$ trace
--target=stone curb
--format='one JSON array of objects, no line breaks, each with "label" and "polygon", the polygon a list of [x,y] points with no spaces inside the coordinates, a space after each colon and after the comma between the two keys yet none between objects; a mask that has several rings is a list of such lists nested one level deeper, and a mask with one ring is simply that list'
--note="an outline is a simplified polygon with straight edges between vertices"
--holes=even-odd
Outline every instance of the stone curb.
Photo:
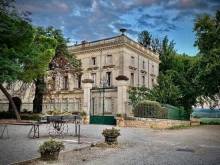
[{"label": "stone curb", "polygon": [[[93,142],[87,145],[88,146],[81,147],[74,149],[66,151],[60,152],[59,156],[60,155],[62,155],[69,152],[75,151],[79,151],[91,148],[93,146],[101,142],[101,140],[95,142]],[[12,163],[9,165],[21,165],[31,163],[33,161],[41,160],[40,157],[36,157],[34,158],[25,160]]]}]

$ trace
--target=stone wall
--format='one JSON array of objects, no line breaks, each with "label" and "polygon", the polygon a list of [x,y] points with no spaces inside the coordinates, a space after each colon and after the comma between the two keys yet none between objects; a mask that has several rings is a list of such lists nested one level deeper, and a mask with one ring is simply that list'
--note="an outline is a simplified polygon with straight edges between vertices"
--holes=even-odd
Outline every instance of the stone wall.
[{"label": "stone wall", "polygon": [[129,117],[129,119],[120,118],[116,118],[117,122],[117,126],[122,127],[129,127],[146,128],[151,128],[164,129],[177,126],[190,126],[190,121],[173,120],[165,119],[159,119],[149,118],[145,118]]}]

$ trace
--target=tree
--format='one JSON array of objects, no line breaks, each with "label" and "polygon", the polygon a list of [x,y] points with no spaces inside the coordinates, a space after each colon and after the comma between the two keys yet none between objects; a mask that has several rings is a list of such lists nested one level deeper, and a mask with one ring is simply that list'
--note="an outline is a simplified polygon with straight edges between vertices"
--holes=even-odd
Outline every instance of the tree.
[{"label": "tree", "polygon": [[130,100],[133,107],[135,107],[138,103],[139,102],[145,100],[149,98],[149,89],[143,86],[141,87],[133,87],[128,90],[129,96],[129,100]]},{"label": "tree", "polygon": [[138,42],[146,48],[150,48],[151,49],[155,52],[156,52],[160,54],[162,50],[162,45],[161,41],[157,38],[154,38],[147,30],[143,30],[145,31],[140,32],[138,36]]},{"label": "tree", "polygon": [[[49,62],[47,68],[52,69],[53,63],[54,62],[56,58],[61,57],[61,56],[66,58],[72,67],[77,68],[81,67],[80,66],[80,61],[76,59],[76,57],[72,54],[69,53],[67,45],[68,41],[68,39],[65,39],[63,35],[61,30],[57,29],[55,29],[52,27],[45,28],[39,27],[37,29],[39,34],[44,35],[48,37],[52,37],[57,40],[57,45],[55,50],[55,54],[52,60],[50,61]],[[44,80],[44,74],[41,74],[43,75],[39,75],[34,81],[35,85],[35,96],[33,102],[33,112],[37,113],[42,112],[43,95],[44,95],[46,88],[46,86]]]},{"label": "tree", "polygon": [[[37,32],[28,21],[24,20],[24,19],[14,12],[10,12],[6,9],[10,6],[6,3],[4,3],[8,6],[2,7],[1,5],[0,18],[0,78],[0,88],[7,98],[12,106],[12,108],[15,112],[17,119],[20,120],[19,114],[10,94],[8,93],[3,84],[6,83],[13,83],[19,80],[26,82],[29,82],[39,75],[45,72],[46,68],[54,53],[54,49],[56,46],[56,40],[53,39],[46,36],[40,35]],[[1,1],[1,4],[3,4],[5,1]]]},{"label": "tree", "polygon": [[174,57],[176,54],[176,50],[174,48],[175,44],[174,41],[169,41],[168,37],[166,35],[162,41],[162,46],[161,53],[159,55],[161,63],[159,65],[159,70],[161,73],[165,73],[168,70],[172,68]]},{"label": "tree", "polygon": [[159,84],[155,86],[152,90],[150,90],[148,97],[148,99],[152,100],[157,101],[164,104],[169,104],[179,106],[179,102],[182,96],[181,91],[178,86],[176,86],[173,82],[173,77],[171,71],[164,74],[161,73],[158,79]]},{"label": "tree", "polygon": [[151,40],[152,36],[146,29],[144,32],[143,30],[140,34],[139,32],[138,38],[138,42],[145,47],[148,48],[151,46]]},{"label": "tree", "polygon": [[199,69],[199,71],[196,77],[196,78],[200,85],[200,89],[202,92],[203,97],[207,97],[215,99],[215,95],[220,95],[220,36],[220,11],[217,11],[215,16],[211,16],[206,14],[200,15],[199,15],[195,21],[194,30],[195,34],[196,32],[196,37],[195,46],[197,46],[199,50],[199,55],[198,55],[200,60],[197,66]]}]

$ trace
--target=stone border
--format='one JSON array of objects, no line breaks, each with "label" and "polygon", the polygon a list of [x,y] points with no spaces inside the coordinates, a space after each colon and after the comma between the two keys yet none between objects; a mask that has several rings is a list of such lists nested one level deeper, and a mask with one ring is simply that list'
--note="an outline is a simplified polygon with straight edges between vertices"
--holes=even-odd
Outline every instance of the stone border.
[{"label": "stone border", "polygon": [[165,129],[178,126],[191,126],[190,121],[177,120],[163,119],[150,118],[146,118],[130,117],[125,119],[122,117],[116,117],[116,121],[117,126],[122,127],[127,127],[144,128],[148,128],[161,129]]},{"label": "stone border", "polygon": [[[101,140],[98,141],[94,143],[93,142],[87,146],[81,147],[82,148],[77,148],[65,151],[59,153],[59,157],[64,155],[66,153],[75,151],[79,151],[91,148],[92,147],[101,142],[99,141]],[[14,165],[23,165],[33,163],[36,161],[40,161],[41,159],[40,157],[36,157],[34,158],[25,160],[12,163]]]}]

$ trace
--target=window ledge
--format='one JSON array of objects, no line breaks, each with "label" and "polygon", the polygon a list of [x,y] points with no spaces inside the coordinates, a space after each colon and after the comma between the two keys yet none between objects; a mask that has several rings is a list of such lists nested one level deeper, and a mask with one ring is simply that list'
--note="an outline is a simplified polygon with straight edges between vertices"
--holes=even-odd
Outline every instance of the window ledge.
[{"label": "window ledge", "polygon": [[116,66],[112,64],[107,64],[109,65],[104,65],[103,67],[104,69],[109,68],[114,68]]},{"label": "window ledge", "polygon": [[145,73],[146,75],[147,71],[143,70],[141,70],[141,73]]},{"label": "window ledge", "polygon": [[129,66],[129,69],[136,70],[137,70],[137,68],[132,66]]},{"label": "window ledge", "polygon": [[90,67],[86,69],[88,70],[96,70],[100,67],[96,66],[90,66]]}]

